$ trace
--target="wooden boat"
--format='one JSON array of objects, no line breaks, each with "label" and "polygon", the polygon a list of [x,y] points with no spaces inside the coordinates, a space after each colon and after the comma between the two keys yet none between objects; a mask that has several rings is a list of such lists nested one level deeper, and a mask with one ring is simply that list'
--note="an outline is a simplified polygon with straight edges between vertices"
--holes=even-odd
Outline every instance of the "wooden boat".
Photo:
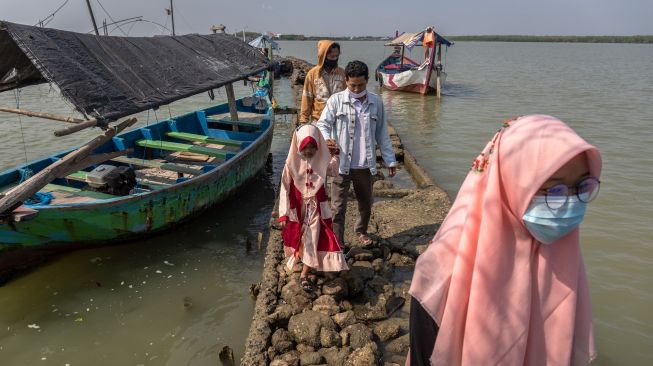
[{"label": "wooden boat", "polygon": [[[55,84],[88,120],[75,120],[72,127],[58,133],[65,134],[82,126],[102,126],[106,132],[80,148],[55,154],[0,173],[0,259],[13,249],[43,247],[50,243],[84,245],[130,239],[166,229],[222,201],[261,169],[267,161],[273,133],[272,112],[268,97],[264,94],[235,100],[231,83],[266,70],[270,63],[255,49],[228,35],[160,37],[142,38],[100,37],[0,22],[0,49],[12,51],[14,63],[22,64],[22,75],[0,85],[0,90],[41,81]],[[124,133],[117,133],[136,122],[132,117],[116,125],[108,126],[112,120],[224,85],[230,102],[169,119]],[[112,66],[105,57],[107,52],[133,46],[168,55],[127,85],[114,80],[134,71],[125,64],[148,59],[152,55],[127,53],[112,55]],[[96,70],[89,78],[104,78],[111,87],[86,90],[88,85],[71,73],[87,73],[89,69]],[[181,63],[185,68],[172,78],[160,78],[159,70],[177,66]],[[17,109],[1,108],[0,110],[61,120],[65,118]],[[62,58],[84,57],[84,62],[60,64]],[[0,76],[10,70],[8,62],[0,61]],[[89,54],[80,51],[75,41],[83,43]],[[199,79],[185,81],[185,72],[191,80],[197,74]],[[97,104],[98,95],[106,102]],[[96,57],[94,46],[103,57]]]},{"label": "wooden boat", "polygon": [[[41,193],[51,193],[53,199],[47,204],[22,205],[33,212],[34,218],[0,224],[0,250],[21,246],[30,246],[53,242],[93,243],[127,239],[165,229],[221,201],[259,171],[267,161],[272,138],[271,108],[260,111],[247,107],[239,99],[238,104],[240,120],[236,122],[230,121],[227,103],[187,114],[121,134],[96,149],[97,154],[130,149],[133,153],[108,160],[101,165],[132,167],[136,175],[136,185],[130,194],[119,196],[95,190],[89,185],[88,176],[97,166],[90,166],[53,181],[40,190]],[[0,191],[13,187],[29,172],[37,172],[71,152],[67,151],[0,173]],[[239,126],[239,132],[231,131],[234,124]]]},{"label": "wooden boat", "polygon": [[411,49],[417,45],[421,45],[423,40],[425,31],[417,33],[404,33],[385,45],[393,48],[392,54],[382,61],[376,69],[376,79],[382,87],[391,90],[413,92],[424,95],[434,91],[439,98],[446,78],[442,61],[442,44],[448,47],[453,44],[435,32],[435,41],[427,59],[421,64],[411,59],[405,55],[405,48]]}]

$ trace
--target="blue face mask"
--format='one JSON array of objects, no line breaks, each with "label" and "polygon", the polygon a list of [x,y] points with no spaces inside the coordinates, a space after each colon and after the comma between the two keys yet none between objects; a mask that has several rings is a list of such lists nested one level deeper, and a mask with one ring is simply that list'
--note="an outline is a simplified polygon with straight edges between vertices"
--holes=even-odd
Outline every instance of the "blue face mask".
[{"label": "blue face mask", "polygon": [[575,196],[569,196],[566,203],[557,209],[552,209],[548,207],[545,196],[535,196],[533,200],[523,216],[523,220],[529,232],[540,242],[544,244],[550,244],[567,235],[571,232],[583,221],[586,210],[587,204],[581,201]]}]

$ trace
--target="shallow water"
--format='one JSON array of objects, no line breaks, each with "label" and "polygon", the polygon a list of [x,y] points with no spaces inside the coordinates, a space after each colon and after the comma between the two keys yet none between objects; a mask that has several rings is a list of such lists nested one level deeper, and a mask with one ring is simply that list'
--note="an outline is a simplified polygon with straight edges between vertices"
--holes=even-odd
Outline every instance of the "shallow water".
[{"label": "shallow water", "polygon": [[[530,43],[458,42],[449,51],[446,58],[447,82],[441,102],[432,96],[424,98],[414,94],[381,91],[391,121],[397,129],[404,143],[423,166],[453,198],[473,160],[500,126],[502,120],[518,115],[539,113],[554,115],[571,125],[578,133],[601,150],[603,157],[601,194],[591,205],[581,231],[583,252],[590,282],[598,355],[595,365],[653,365],[653,354],[648,350],[653,341],[653,247],[651,164],[653,133],[653,50],[652,45]],[[353,59],[361,59],[372,69],[388,54],[380,42],[342,42],[342,65]],[[282,51],[315,62],[315,42],[282,42]],[[420,60],[421,49],[416,49],[409,57]]]},{"label": "shallow water", "polygon": [[[447,54],[447,83],[442,100],[403,93],[381,92],[391,120],[404,142],[428,172],[453,198],[472,161],[506,118],[522,114],[545,113],[561,118],[602,151],[604,161],[601,194],[591,207],[582,229],[582,245],[590,283],[598,353],[597,365],[653,365],[653,357],[647,348],[653,343],[653,230],[649,219],[653,197],[650,168],[653,134],[653,47],[646,45],[458,42]],[[272,206],[279,164],[287,150],[288,124],[277,122],[273,147],[275,172],[265,174],[228,203],[169,233],[143,241],[65,254],[0,288],[0,357],[4,364],[83,364],[214,365],[222,345],[231,345],[240,358],[253,306],[246,288],[260,278],[264,248],[247,250],[246,237],[254,238],[264,226]],[[87,141],[96,131],[56,139],[50,133],[64,124],[0,114],[0,169],[56,151]],[[69,114],[71,109],[44,86],[23,90],[21,102],[26,108]],[[359,58],[373,68],[386,54],[381,42],[342,42],[342,63]],[[212,104],[204,95],[158,109],[157,116],[175,115]],[[282,52],[315,62],[315,42],[281,42]],[[286,82],[278,91],[281,104],[292,104]],[[0,94],[0,105],[16,106],[11,92]],[[237,94],[245,96],[249,90],[238,85]],[[192,306],[184,307],[184,298],[189,296]],[[21,120],[27,152],[23,150]],[[141,125],[147,120],[147,113],[140,116]],[[411,56],[419,60],[420,49]],[[216,93],[217,99],[224,100],[224,94]],[[148,120],[157,120],[152,111]]]},{"label": "shallow water", "polygon": [[[63,254],[0,287],[0,357],[2,365],[88,365],[219,365],[218,352],[226,345],[233,347],[237,359],[242,356],[254,304],[248,292],[249,285],[260,280],[265,248],[258,247],[258,235],[266,228],[275,197],[276,182],[287,151],[289,124],[283,115],[276,121],[272,149],[273,163],[229,200],[168,232],[143,240]],[[61,123],[1,114],[0,127],[4,132],[0,138],[0,170],[29,160],[85,142],[97,134],[97,129],[61,138],[53,137],[52,131],[65,125]],[[165,118],[226,101],[223,91],[216,91],[216,101],[210,101],[206,95],[196,96],[149,113],[140,114],[137,127]],[[20,95],[21,107],[70,115],[71,108],[45,86],[25,88]],[[287,104],[290,97],[289,81],[282,81],[277,93],[280,104]],[[0,96],[0,105],[16,106],[14,95],[10,92]],[[235,87],[238,98],[252,91],[240,84]],[[21,122],[26,144],[22,143]]]}]

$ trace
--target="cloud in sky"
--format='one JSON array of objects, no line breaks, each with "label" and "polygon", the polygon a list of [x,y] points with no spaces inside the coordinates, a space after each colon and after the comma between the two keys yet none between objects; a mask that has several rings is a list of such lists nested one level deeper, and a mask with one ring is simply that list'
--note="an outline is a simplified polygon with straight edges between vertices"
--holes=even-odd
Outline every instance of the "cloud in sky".
[{"label": "cloud in sky", "polygon": [[[620,35],[653,34],[653,22],[649,19],[653,11],[653,0],[492,0],[413,0],[408,2],[393,0],[267,0],[263,1],[247,0],[226,1],[210,0],[176,0],[174,4],[176,33],[210,33],[210,25],[223,23],[229,33],[242,30],[291,34],[322,35],[393,35],[395,30],[414,31],[432,23],[444,35],[511,34],[540,35]],[[164,10],[170,6],[170,0],[90,0],[99,24],[105,19],[110,23],[110,17],[116,20],[137,16],[170,28],[170,18]],[[0,0],[0,17],[4,20],[27,24],[34,24],[51,14],[64,0]],[[86,32],[92,29],[85,0],[70,0],[47,26],[55,28]],[[132,35],[151,35],[165,32],[164,28],[153,23],[140,22],[123,26],[123,31]],[[121,35],[120,30],[114,29],[112,35]]]}]

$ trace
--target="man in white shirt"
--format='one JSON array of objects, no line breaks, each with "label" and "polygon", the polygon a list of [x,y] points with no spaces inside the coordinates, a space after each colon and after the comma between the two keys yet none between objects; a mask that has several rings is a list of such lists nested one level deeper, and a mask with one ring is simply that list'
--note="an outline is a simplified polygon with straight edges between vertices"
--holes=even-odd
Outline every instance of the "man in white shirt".
[{"label": "man in white shirt", "polygon": [[387,129],[387,123],[381,98],[376,94],[366,91],[369,73],[366,63],[359,61],[352,61],[346,66],[345,73],[346,90],[333,94],[328,100],[317,125],[330,147],[340,149],[339,175],[333,179],[331,194],[332,205],[334,213],[333,228],[340,241],[344,244],[344,228],[349,186],[353,184],[360,215],[355,228],[358,239],[364,245],[373,244],[367,233],[373,201],[373,177],[376,173],[376,143],[380,148],[382,157],[388,169],[389,176],[394,176],[396,172],[396,161]]}]

